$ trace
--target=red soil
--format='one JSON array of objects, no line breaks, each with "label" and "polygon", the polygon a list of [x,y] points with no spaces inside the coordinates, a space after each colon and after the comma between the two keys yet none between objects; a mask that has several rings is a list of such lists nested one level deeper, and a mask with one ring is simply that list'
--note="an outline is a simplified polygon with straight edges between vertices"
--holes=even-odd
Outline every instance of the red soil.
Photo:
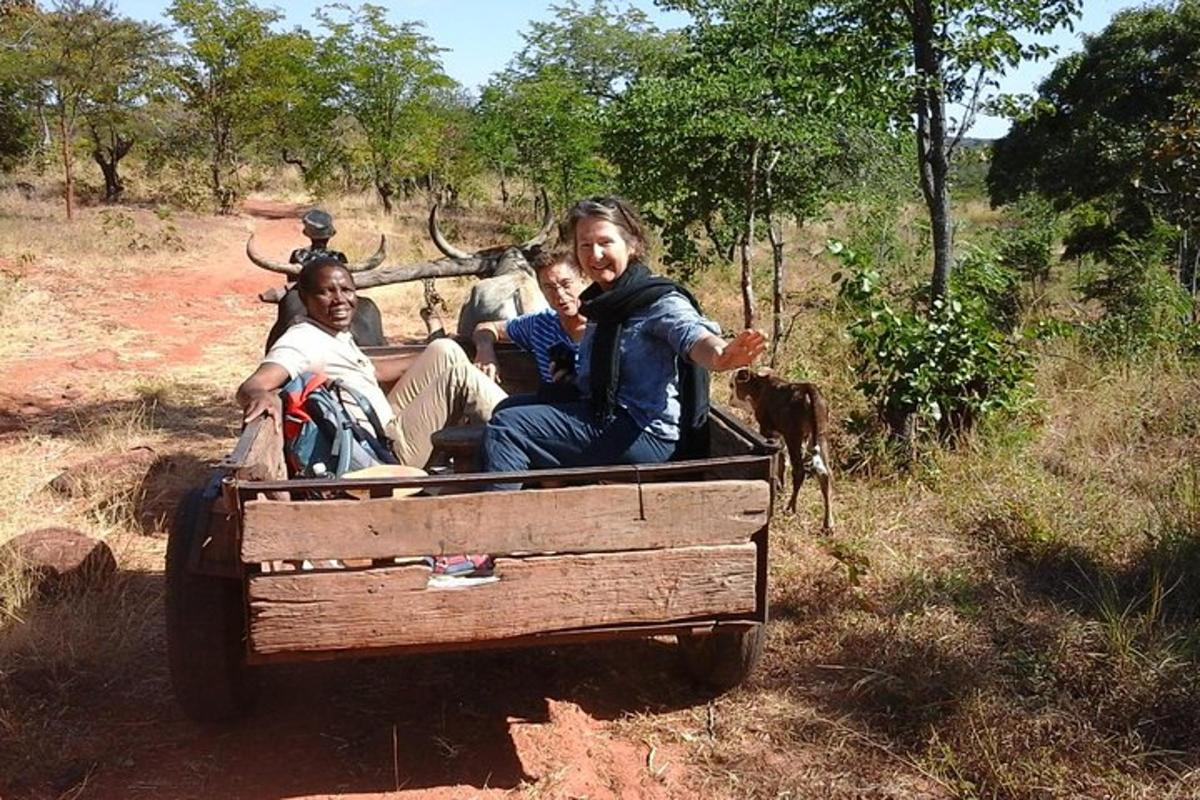
[{"label": "red soil", "polygon": [[[516,796],[624,800],[694,795],[681,785],[683,754],[639,739],[622,738],[621,727],[606,721],[667,703],[681,708],[702,701],[676,686],[671,648],[659,643],[634,643],[563,653],[478,654],[386,662],[297,665],[266,672],[263,701],[244,724],[207,729],[185,719],[169,695],[161,634],[146,646],[145,663],[133,675],[93,676],[96,692],[64,701],[73,743],[55,772],[8,786],[0,775],[0,794],[5,797],[168,798],[463,798]],[[8,393],[0,392],[0,433],[17,433],[39,418],[62,412],[108,373],[152,376],[179,365],[205,363],[208,345],[228,340],[231,324],[260,316],[264,335],[268,318],[255,294],[280,283],[280,278],[253,267],[245,257],[243,238],[229,238],[213,256],[162,274],[138,274],[113,291],[101,283],[78,290],[90,316],[111,321],[114,331],[134,333],[142,351],[134,362],[103,342],[70,342],[0,366],[14,380]],[[258,201],[243,207],[255,219],[256,243],[264,252],[284,253],[301,243],[296,219],[305,208]],[[127,576],[148,582],[144,595],[155,598],[146,615],[160,615],[161,566]],[[162,541],[137,537],[141,559],[160,564]],[[53,288],[54,274],[32,270],[22,278]]]}]

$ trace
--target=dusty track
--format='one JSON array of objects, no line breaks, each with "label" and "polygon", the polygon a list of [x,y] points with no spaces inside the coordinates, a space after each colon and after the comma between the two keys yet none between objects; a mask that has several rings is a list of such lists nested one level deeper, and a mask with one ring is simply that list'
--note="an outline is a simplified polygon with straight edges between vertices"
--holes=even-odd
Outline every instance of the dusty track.
[{"label": "dusty track", "polygon": [[[46,740],[63,742],[53,762],[30,766],[25,754],[0,752],[0,764],[24,762],[16,782],[0,768],[0,796],[96,798],[503,797],[663,798],[684,795],[680,757],[669,743],[644,740],[618,720],[630,713],[702,707],[705,699],[680,686],[672,646],[651,642],[583,649],[291,666],[263,670],[261,703],[241,724],[218,728],[197,726],[184,717],[170,696],[161,624],[163,536],[118,535],[113,540],[123,567],[113,597],[100,601],[100,611],[135,658],[112,657],[104,664],[81,662],[66,676],[34,666],[0,678],[0,703],[12,698],[28,718],[44,719]],[[112,337],[71,335],[73,330],[0,363],[0,373],[19,377],[0,390],[0,435],[21,436],[37,430],[53,438],[71,427],[80,409],[99,408],[137,381],[174,380],[223,385],[210,371],[218,366],[234,376],[251,364],[273,312],[255,294],[281,281],[249,264],[233,223],[222,222],[228,230],[205,257],[182,261],[168,271],[129,270],[80,278],[70,264],[38,264],[23,277],[35,290],[58,296],[82,329],[109,331]],[[243,209],[263,251],[283,254],[300,243],[297,218],[305,207],[259,201]],[[230,404],[228,426],[222,438],[222,400],[214,399],[207,448],[189,444],[187,424],[167,432],[175,460],[201,465],[231,435],[236,414]]]}]

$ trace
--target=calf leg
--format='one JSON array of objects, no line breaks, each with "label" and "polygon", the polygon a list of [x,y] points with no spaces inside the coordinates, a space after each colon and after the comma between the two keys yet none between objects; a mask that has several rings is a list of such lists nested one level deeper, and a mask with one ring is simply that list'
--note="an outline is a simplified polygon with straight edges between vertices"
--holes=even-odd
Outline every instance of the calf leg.
[{"label": "calf leg", "polygon": [[789,512],[795,512],[799,490],[803,484],[806,476],[806,468],[803,445],[802,441],[793,441],[794,436],[786,439],[789,460],[791,463],[793,488],[788,508]]},{"label": "calf leg", "polygon": [[824,508],[823,527],[826,532],[832,531],[834,524],[831,502],[831,472],[826,461],[829,451],[826,439],[821,435],[814,450],[813,461],[813,468],[816,473],[822,495]]}]

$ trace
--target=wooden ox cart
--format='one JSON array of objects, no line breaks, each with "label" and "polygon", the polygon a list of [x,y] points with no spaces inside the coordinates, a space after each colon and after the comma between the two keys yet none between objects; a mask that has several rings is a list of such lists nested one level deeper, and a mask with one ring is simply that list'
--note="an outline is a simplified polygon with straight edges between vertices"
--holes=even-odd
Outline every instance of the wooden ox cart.
[{"label": "wooden ox cart", "polygon": [[[173,692],[189,715],[200,720],[224,719],[243,713],[253,701],[255,668],[277,662],[451,650],[552,645],[605,639],[674,635],[693,676],[721,689],[742,681],[759,657],[767,614],[767,559],[777,448],[718,407],[710,415],[710,457],[659,465],[594,467],[505,474],[453,473],[406,479],[287,480],[276,428],[260,420],[250,423],[208,487],[185,496],[170,534],[166,564],[168,649]],[[430,568],[404,557],[484,552],[494,555],[496,582],[451,589],[429,586]],[[497,353],[507,387],[536,386],[533,360],[509,346]],[[479,485],[500,479],[555,486],[511,492],[475,492]],[[370,350],[373,359],[414,359],[422,346],[408,345]],[[306,499],[317,489],[346,499]],[[396,488],[420,488],[417,495],[392,496]]]}]

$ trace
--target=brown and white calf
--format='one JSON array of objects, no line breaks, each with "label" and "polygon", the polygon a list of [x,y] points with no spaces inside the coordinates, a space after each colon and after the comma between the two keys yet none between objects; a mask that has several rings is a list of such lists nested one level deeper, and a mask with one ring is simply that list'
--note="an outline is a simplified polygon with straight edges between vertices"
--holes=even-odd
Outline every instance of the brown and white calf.
[{"label": "brown and white calf", "polygon": [[789,383],[764,368],[756,371],[740,368],[732,377],[733,404],[753,412],[763,436],[777,436],[783,439],[792,465],[793,487],[788,510],[795,512],[798,492],[804,481],[808,465],[805,455],[806,444],[811,450],[811,467],[818,480],[824,503],[823,529],[831,531],[834,524],[831,502],[831,476],[827,436],[828,422],[828,407],[817,386],[807,382]]}]

